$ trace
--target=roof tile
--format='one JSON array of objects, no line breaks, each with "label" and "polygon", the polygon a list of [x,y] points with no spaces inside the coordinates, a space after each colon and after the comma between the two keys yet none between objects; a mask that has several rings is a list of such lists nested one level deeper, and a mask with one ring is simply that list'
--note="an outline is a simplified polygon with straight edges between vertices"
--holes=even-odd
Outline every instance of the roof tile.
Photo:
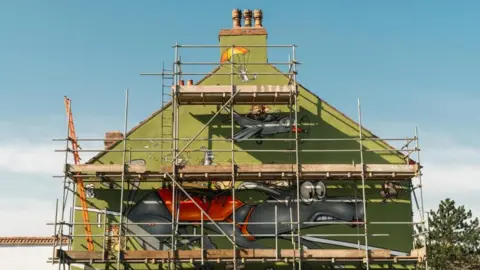
[{"label": "roof tile", "polygon": [[[7,245],[12,246],[16,245],[45,246],[53,245],[55,240],[55,237],[24,237],[26,236],[17,237],[13,236],[15,237],[0,237],[0,245]],[[68,242],[68,238],[64,237],[62,240],[63,244],[67,244]],[[59,239],[57,239],[58,243]]]}]

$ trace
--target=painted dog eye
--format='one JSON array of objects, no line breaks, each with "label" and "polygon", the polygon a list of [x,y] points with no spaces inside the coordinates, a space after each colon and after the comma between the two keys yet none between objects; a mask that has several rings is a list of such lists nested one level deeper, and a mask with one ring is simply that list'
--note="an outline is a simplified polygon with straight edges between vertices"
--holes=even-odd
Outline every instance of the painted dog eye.
[{"label": "painted dog eye", "polygon": [[318,199],[323,199],[325,197],[326,193],[326,188],[325,184],[321,181],[320,181],[316,183],[315,192],[316,190],[316,195]]},{"label": "painted dog eye", "polygon": [[315,192],[315,188],[313,184],[311,183],[312,182],[306,181],[302,183],[300,187],[300,196],[303,202],[309,204],[313,201]]}]

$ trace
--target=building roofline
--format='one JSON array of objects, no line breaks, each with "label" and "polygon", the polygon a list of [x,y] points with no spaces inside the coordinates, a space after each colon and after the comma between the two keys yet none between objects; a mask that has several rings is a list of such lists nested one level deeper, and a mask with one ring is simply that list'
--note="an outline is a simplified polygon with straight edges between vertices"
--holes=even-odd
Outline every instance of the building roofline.
[{"label": "building roofline", "polygon": [[[350,117],[345,114],[341,111],[336,108],[329,103],[324,100],[319,96],[301,84],[297,82],[297,85],[301,86],[304,89],[309,93],[315,96],[324,103],[332,108],[342,115],[344,117],[349,120],[358,125],[358,122],[354,120]],[[417,164],[417,162],[408,157],[404,154],[401,152],[397,150],[395,152],[404,158],[408,158],[409,163]],[[362,127],[363,130],[369,133],[375,138],[382,139],[377,136],[371,131],[363,126]],[[287,74],[283,74],[276,66],[272,65],[269,65],[277,71],[281,73],[287,78],[288,78]],[[396,149],[386,141],[385,140],[381,140],[387,147],[391,147],[392,149]]]},{"label": "building roofline", "polygon": [[[33,246],[31,247],[38,246],[51,246],[55,243],[59,243],[60,241],[59,239],[53,236],[51,237],[44,237],[14,236],[10,236],[8,237],[0,237],[0,246]],[[68,238],[64,237],[62,240],[63,244],[68,244]]]},{"label": "building roofline", "polygon": [[[124,134],[125,139],[126,138],[132,133],[138,129],[144,124],[149,121],[162,112],[171,105],[171,102],[169,102],[166,104],[161,108],[155,111],[148,117],[142,121],[140,122],[127,132],[127,134]],[[89,159],[86,163],[87,164],[93,163],[99,159],[108,152],[108,150],[114,149],[113,148],[117,145],[124,141],[122,140],[118,140],[110,145],[93,157]]]},{"label": "building roofline", "polygon": [[[162,112],[172,104],[171,100],[170,102],[150,115],[149,117],[139,123],[131,129],[128,133],[124,135],[126,139],[131,133],[132,133],[142,126],[147,122]],[[330,104],[321,98],[316,94],[298,82],[296,83],[306,91],[316,97],[324,103],[332,108],[344,117],[349,120],[358,125],[358,123],[354,120]],[[102,151],[90,159],[86,162],[87,164],[92,163],[98,160],[109,151],[124,140],[119,140],[109,146],[103,151]],[[216,73],[222,66],[218,66],[201,79],[194,84],[198,85]],[[416,164],[418,163],[401,152],[397,150],[396,153],[405,159],[408,159],[408,164]],[[371,134],[372,137],[376,138],[381,139],[372,132],[366,128],[362,126],[363,130]],[[270,64],[271,67],[287,78],[288,78],[288,74],[283,74],[278,68]],[[383,143],[389,148],[396,149],[386,141],[382,140]]]}]

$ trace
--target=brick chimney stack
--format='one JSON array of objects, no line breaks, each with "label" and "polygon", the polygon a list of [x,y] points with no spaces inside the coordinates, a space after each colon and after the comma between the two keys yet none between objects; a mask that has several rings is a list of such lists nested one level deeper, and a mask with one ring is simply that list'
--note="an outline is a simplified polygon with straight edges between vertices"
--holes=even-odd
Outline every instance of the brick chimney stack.
[{"label": "brick chimney stack", "polygon": [[[239,9],[233,9],[232,14],[233,26],[226,29],[220,29],[218,36],[219,42],[221,46],[219,49],[221,58],[226,49],[233,45],[237,46],[241,45],[245,46],[250,53],[251,56],[255,55],[255,62],[267,62],[267,31],[263,24],[263,13],[261,9],[256,9],[252,11],[252,9],[244,9],[243,12]],[[250,48],[248,44],[254,45]]]},{"label": "brick chimney stack", "polygon": [[124,136],[122,132],[118,131],[108,131],[110,132],[106,132],[105,137],[104,145],[105,149],[107,149],[112,145],[119,141],[124,139]]}]

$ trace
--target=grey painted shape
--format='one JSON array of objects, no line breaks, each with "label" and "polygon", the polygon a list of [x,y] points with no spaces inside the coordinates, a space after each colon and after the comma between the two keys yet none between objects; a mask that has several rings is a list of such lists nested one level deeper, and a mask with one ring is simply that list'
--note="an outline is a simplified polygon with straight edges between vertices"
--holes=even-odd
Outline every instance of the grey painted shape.
[{"label": "grey painted shape", "polygon": [[[268,121],[261,121],[242,116],[235,112],[233,112],[233,119],[242,129],[233,136],[234,140],[239,141],[239,142],[243,140],[248,139],[257,134],[261,136],[266,136],[280,133],[284,133],[289,132],[291,128],[294,120],[289,117],[284,117],[278,120]],[[227,111],[230,112],[230,108],[226,108]]]},{"label": "grey painted shape", "polygon": [[[164,223],[171,222],[171,216],[157,192],[151,192],[141,199],[131,210],[128,215],[129,220],[134,223]],[[144,224],[134,225],[129,224],[128,228],[132,233],[137,235],[158,234],[165,234],[163,235],[171,234],[172,230],[171,224],[142,225]],[[140,244],[148,249],[160,249],[162,243],[170,237],[159,237],[136,237]]]},{"label": "grey painted shape", "polygon": [[[275,231],[275,224],[268,224],[276,221],[287,223],[297,221],[296,191],[296,186],[286,190],[277,189],[275,195],[270,192],[270,197],[274,200],[265,200],[259,204],[254,206],[245,205],[236,209],[235,214],[236,222],[250,222],[246,227],[248,233],[255,235],[268,234],[272,235]],[[364,211],[362,201],[350,202],[351,198],[336,198],[339,199],[335,201],[319,200],[313,200],[308,203],[301,201],[300,206],[300,222],[321,222],[316,224],[302,224],[301,229],[306,228],[320,226],[322,221],[349,221],[362,220],[364,216]],[[170,222],[172,217],[157,192],[151,192],[139,201],[129,214],[128,218],[133,222],[141,223]],[[221,231],[213,224],[205,224],[203,228],[213,231],[217,234],[222,234],[222,231],[228,235],[232,235],[234,229],[236,242],[240,247],[256,248],[264,247],[255,240],[250,240],[246,237],[242,236],[243,232],[239,226],[233,228],[232,224],[216,224],[223,230]],[[136,234],[159,234],[168,235],[172,232],[171,224],[159,224],[155,225],[129,225],[130,230]],[[144,237],[140,239],[142,243],[148,249],[160,247],[160,243],[168,240],[169,236],[159,237]],[[277,230],[279,234],[283,234],[291,232],[292,228],[292,224],[278,224]],[[264,237],[260,236],[255,239],[270,238],[274,236]],[[179,229],[180,234],[184,231],[181,225]],[[277,217],[275,217],[275,205],[277,209]],[[251,214],[248,220],[246,219],[251,209]],[[292,229],[296,230],[298,226],[294,225]],[[264,222],[265,224],[251,224]],[[200,238],[196,238],[191,241],[196,241]],[[209,246],[212,243],[205,243]]]},{"label": "grey painted shape", "polygon": [[[363,204],[359,202],[355,203],[335,202],[331,202],[320,200],[315,200],[308,204],[300,203],[300,222],[328,221],[330,222],[335,220],[344,221],[349,221],[360,220],[364,218]],[[275,206],[277,206],[277,222],[290,222],[290,209],[292,213],[292,221],[297,223],[297,210],[296,203],[285,204],[272,201],[265,201],[257,206],[249,218],[251,222],[275,222]],[[267,234],[275,231],[275,224],[249,224],[247,228],[250,233],[255,234]],[[291,224],[278,224],[278,233],[283,233],[290,232],[291,228]],[[280,200],[288,200],[287,196],[295,199],[296,191],[294,188],[289,195],[285,194],[283,198],[276,198]],[[312,227],[321,226],[321,224],[301,224],[302,229]]]}]

